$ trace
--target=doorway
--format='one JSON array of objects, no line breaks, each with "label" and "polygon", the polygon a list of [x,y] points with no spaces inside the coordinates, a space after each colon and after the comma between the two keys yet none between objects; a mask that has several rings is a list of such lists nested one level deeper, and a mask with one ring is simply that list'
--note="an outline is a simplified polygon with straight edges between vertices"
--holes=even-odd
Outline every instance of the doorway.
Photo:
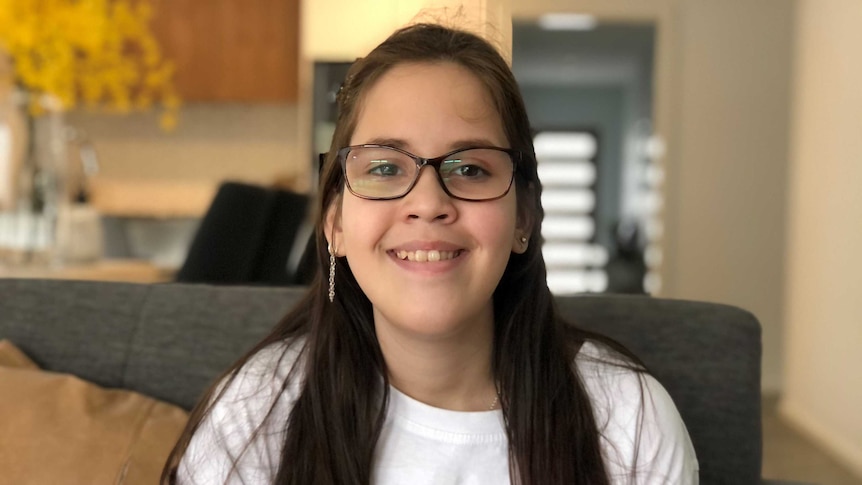
[{"label": "doorway", "polygon": [[[591,292],[652,293],[656,291],[658,257],[655,242],[661,231],[661,225],[656,215],[661,205],[657,187],[662,178],[661,170],[654,162],[657,149],[652,131],[653,107],[652,99],[655,28],[649,24],[598,24],[583,30],[558,30],[544,28],[534,21],[520,21],[513,24],[513,70],[520,85],[534,130],[540,177],[544,185],[543,205],[548,207],[543,231],[549,285],[555,293]],[[558,173],[566,167],[583,171],[584,163],[593,165],[593,177],[564,185]],[[571,201],[571,207],[561,204],[562,199]],[[572,140],[592,140],[580,144]]]}]

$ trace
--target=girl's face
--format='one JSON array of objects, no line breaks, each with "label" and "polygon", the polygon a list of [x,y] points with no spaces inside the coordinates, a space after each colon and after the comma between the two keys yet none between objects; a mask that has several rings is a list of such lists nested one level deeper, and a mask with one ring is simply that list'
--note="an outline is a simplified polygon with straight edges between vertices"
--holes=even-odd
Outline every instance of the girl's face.
[{"label": "girl's face", "polygon": [[[346,257],[357,281],[372,303],[377,333],[389,331],[427,339],[457,337],[469,329],[493,324],[492,295],[504,271],[512,251],[523,252],[527,247],[519,241],[524,232],[517,226],[515,185],[502,198],[478,202],[453,199],[444,192],[433,167],[425,166],[412,190],[404,197],[393,200],[368,200],[356,197],[345,188],[340,203],[337,198],[327,215],[326,228],[328,240],[336,246],[338,255]],[[459,148],[478,145],[509,147],[501,121],[480,81],[470,72],[455,63],[402,63],[384,74],[365,94],[350,145],[383,144],[397,147],[421,157],[435,157]]]}]

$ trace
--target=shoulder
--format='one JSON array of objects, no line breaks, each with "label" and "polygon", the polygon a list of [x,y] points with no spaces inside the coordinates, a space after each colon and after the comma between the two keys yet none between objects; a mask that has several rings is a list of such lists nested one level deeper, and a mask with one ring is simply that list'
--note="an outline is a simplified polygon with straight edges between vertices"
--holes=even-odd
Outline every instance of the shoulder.
[{"label": "shoulder", "polygon": [[[281,342],[269,345],[251,356],[233,375],[226,378],[220,383],[216,400],[213,404],[213,410],[222,407],[229,407],[231,403],[250,402],[266,403],[282,395],[284,390],[289,390],[299,384],[297,379],[288,380],[301,353],[304,345],[304,339],[298,339],[288,342]],[[287,389],[283,389],[285,383],[291,384]]]},{"label": "shoulder", "polygon": [[220,383],[208,409],[194,433],[179,466],[178,477],[181,484],[228,483],[263,483],[271,481],[277,471],[284,430],[292,407],[298,395],[302,379],[300,375],[292,373],[305,341],[298,339],[291,342],[282,342],[265,347],[253,355],[235,372]]},{"label": "shoulder", "polygon": [[602,448],[612,481],[633,477],[633,483],[697,483],[698,464],[687,430],[671,397],[657,380],[602,343],[586,341],[576,357],[576,367],[590,399],[602,441]]}]

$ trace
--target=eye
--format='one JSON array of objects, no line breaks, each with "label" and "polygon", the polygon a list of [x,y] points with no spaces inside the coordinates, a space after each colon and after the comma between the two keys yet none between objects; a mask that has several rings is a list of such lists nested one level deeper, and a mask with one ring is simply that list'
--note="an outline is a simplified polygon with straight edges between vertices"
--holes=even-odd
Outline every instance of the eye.
[{"label": "eye", "polygon": [[476,178],[485,176],[489,173],[482,168],[476,165],[460,165],[450,172],[453,175],[466,178]]},{"label": "eye", "polygon": [[368,170],[368,174],[382,177],[392,177],[400,175],[402,173],[402,169],[397,164],[384,160],[375,160],[370,162],[370,169]]},{"label": "eye", "polygon": [[441,167],[441,173],[445,178],[454,179],[456,178],[462,181],[469,181],[473,182],[482,181],[491,177],[491,173],[482,159],[471,156],[469,158],[465,157],[454,159],[446,160]]}]

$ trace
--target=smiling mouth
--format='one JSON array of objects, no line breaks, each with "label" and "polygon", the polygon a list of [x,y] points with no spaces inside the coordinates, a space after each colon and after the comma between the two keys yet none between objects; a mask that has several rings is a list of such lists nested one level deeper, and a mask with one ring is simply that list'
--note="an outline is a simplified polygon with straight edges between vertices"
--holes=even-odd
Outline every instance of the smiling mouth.
[{"label": "smiling mouth", "polygon": [[402,260],[414,262],[434,262],[450,260],[459,256],[464,250],[447,251],[429,250],[419,250],[413,251],[399,250],[394,252],[396,257]]}]

